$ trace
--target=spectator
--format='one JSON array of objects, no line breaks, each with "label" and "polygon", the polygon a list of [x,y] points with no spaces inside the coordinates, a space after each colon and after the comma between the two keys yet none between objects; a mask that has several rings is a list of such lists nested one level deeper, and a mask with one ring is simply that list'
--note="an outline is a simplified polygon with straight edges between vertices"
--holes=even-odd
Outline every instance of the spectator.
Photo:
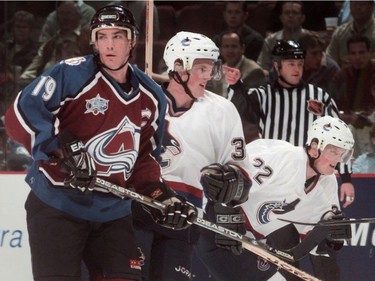
[{"label": "spectator", "polygon": [[[222,33],[219,40],[220,54],[226,65],[233,68],[239,69],[241,73],[241,78],[246,88],[250,88],[257,87],[265,83],[265,76],[263,71],[257,63],[253,60],[249,59],[244,56],[245,46],[241,36],[235,31],[227,31]],[[220,95],[227,97],[228,84],[226,82],[226,75],[225,71],[220,80],[210,80],[207,85],[208,90]]]},{"label": "spectator", "polygon": [[337,27],[333,34],[329,44],[327,48],[327,54],[331,56],[342,68],[349,63],[348,52],[346,45],[347,40],[354,35],[363,35],[370,38],[372,51],[374,50],[375,42],[375,22],[373,13],[375,4],[373,0],[371,1],[350,1],[350,9],[353,19],[354,20]]},{"label": "spectator", "polygon": [[371,61],[372,51],[370,39],[363,35],[355,34],[347,40],[346,45],[348,52],[349,66],[342,68],[335,76],[329,87],[329,91],[334,99],[336,100],[339,110],[344,112],[342,117],[346,123],[355,124],[355,112],[366,111],[371,111],[374,107],[374,100],[371,94],[371,79],[375,73],[375,62]]},{"label": "spectator", "polygon": [[303,5],[301,1],[288,1],[281,4],[281,9],[280,20],[282,24],[282,29],[266,37],[263,47],[259,56],[257,59],[258,64],[262,67],[265,72],[267,76],[272,69],[272,63],[271,54],[277,40],[297,40],[307,31],[301,27],[305,20],[305,16],[303,12]]},{"label": "spectator", "polygon": [[[373,146],[371,141],[368,137],[371,129],[375,121],[375,109],[373,106],[370,110],[366,111],[358,112],[354,114],[354,123],[349,125],[352,131],[355,141],[354,153],[353,155],[355,158],[364,153],[373,151]],[[374,102],[375,100],[375,76],[373,76],[371,80],[371,94]]]},{"label": "spectator", "polygon": [[26,84],[30,82],[34,79],[49,67],[57,62],[56,53],[56,47],[61,41],[68,40],[78,42],[81,28],[80,22],[81,16],[77,4],[73,2],[67,1],[69,2],[63,2],[57,9],[56,13],[59,31],[39,48],[37,56],[35,56],[32,62],[23,73],[21,76],[22,84]]},{"label": "spectator", "polygon": [[[225,8],[223,13],[223,17],[227,27],[225,31],[234,31],[241,35],[243,39],[245,45],[245,49],[244,54],[248,59],[256,60],[262,48],[264,42],[264,38],[257,32],[251,28],[246,24],[246,20],[248,16],[247,5],[246,1],[229,1],[225,3]],[[212,38],[216,45],[220,46],[220,39],[221,35],[217,34]]]},{"label": "spectator", "polygon": [[[71,29],[70,25],[76,25],[75,18],[77,17],[73,14],[71,14],[67,11],[64,11],[60,17],[64,17],[65,21],[63,27],[59,21],[57,13],[58,7],[57,9],[48,15],[42,28],[41,33],[38,41],[42,44],[46,42],[50,39],[55,36],[55,34],[59,33],[62,28]],[[57,5],[63,5],[66,3],[73,3],[77,6],[78,12],[80,16],[79,21],[80,19],[79,25],[83,28],[89,28],[91,18],[92,18],[95,13],[95,9],[86,3],[82,0],[75,1],[69,0],[62,1]],[[72,21],[70,21],[70,17],[72,17]]]},{"label": "spectator", "polygon": [[[344,0],[341,4],[340,10],[338,14],[338,25],[341,25],[349,22],[353,19],[351,15],[350,6],[350,0]],[[374,11],[374,16],[375,14],[375,9]]]},{"label": "spectator", "polygon": [[368,141],[370,145],[370,149],[362,153],[355,159],[352,167],[353,171],[353,173],[375,173],[375,123],[373,123],[369,130],[367,135]]},{"label": "spectator", "polygon": [[305,52],[304,68],[303,73],[302,79],[306,82],[317,86],[321,88],[326,91],[328,91],[328,87],[330,82],[333,77],[340,69],[337,63],[329,56],[325,53],[324,48],[324,43],[319,37],[319,36],[313,33],[306,33],[298,40]]},{"label": "spectator", "polygon": [[12,23],[12,28],[11,37],[6,41],[6,45],[7,59],[12,66],[17,70],[18,77],[32,61],[35,56],[36,56],[38,48],[38,44],[33,40],[33,34],[34,30],[35,18],[33,14],[26,11],[20,10],[15,13],[13,17]]}]

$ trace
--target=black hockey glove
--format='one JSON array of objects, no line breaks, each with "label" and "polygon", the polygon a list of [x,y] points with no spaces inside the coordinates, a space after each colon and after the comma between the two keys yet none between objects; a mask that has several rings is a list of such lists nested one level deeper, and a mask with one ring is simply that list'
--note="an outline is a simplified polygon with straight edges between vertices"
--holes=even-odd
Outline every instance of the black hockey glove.
[{"label": "black hockey glove", "polygon": [[[319,254],[328,254],[332,257],[333,252],[339,251],[343,246],[346,239],[351,239],[352,235],[351,231],[351,227],[349,224],[345,225],[336,225],[333,224],[325,227],[329,227],[329,232],[325,240],[324,240],[318,245],[317,252]],[[333,205],[331,210],[324,213],[321,218],[321,221],[335,221],[346,220],[348,219],[342,211],[341,212],[337,206]]]},{"label": "black hockey glove", "polygon": [[[188,202],[187,202],[185,198],[177,194],[168,188],[160,186],[162,187],[155,189],[150,196],[157,201],[159,201],[166,206],[165,210],[163,212],[156,208],[150,207],[152,206],[142,205],[142,206],[152,217],[155,222],[164,227],[169,228],[174,230],[178,230],[185,229],[192,225],[196,218],[197,218],[198,212],[195,206]],[[157,196],[152,196],[152,194],[157,194]],[[146,194],[148,193],[146,190]]]},{"label": "black hockey glove", "polygon": [[76,139],[68,133],[61,133],[60,137],[60,141],[63,154],[64,158],[59,161],[60,167],[62,171],[69,174],[69,175],[64,181],[65,186],[75,188],[77,188],[83,192],[87,190],[93,190],[96,180],[96,174],[95,163],[91,156],[86,151],[82,142]]},{"label": "black hockey glove", "polygon": [[[224,227],[233,231],[237,233],[244,234],[246,233],[245,220],[245,216],[242,212],[241,207],[235,207],[235,208],[223,206],[223,205],[219,203],[215,203],[209,202],[206,209],[208,220],[215,222],[219,226]],[[242,243],[233,239],[229,238],[215,232],[215,243],[218,247],[223,248],[231,252],[236,255],[240,255],[243,252]]]},{"label": "black hockey glove", "polygon": [[235,206],[244,202],[248,199],[248,194],[252,183],[248,181],[243,175],[240,169],[234,165],[228,164],[222,165],[218,163],[214,163],[205,167],[201,169],[201,183],[206,197],[214,202],[219,203],[230,204],[231,206]]}]

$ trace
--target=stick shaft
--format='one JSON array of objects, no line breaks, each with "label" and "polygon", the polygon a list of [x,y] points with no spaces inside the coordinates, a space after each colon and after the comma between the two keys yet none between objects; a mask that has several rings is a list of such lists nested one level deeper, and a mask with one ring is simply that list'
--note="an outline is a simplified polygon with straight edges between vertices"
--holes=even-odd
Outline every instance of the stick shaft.
[{"label": "stick shaft", "polygon": [[[199,217],[193,223],[208,230],[215,232],[224,236],[235,240],[241,242],[243,247],[249,251],[285,270],[307,281],[318,281],[320,280],[299,269],[268,252],[266,248],[255,241],[236,232],[223,227]],[[102,191],[104,189],[113,194],[121,198],[129,198],[154,208],[164,211],[165,207],[163,203],[156,201],[149,197],[145,196],[133,191],[112,183],[100,178],[96,178],[96,186],[101,188],[97,191]]]}]

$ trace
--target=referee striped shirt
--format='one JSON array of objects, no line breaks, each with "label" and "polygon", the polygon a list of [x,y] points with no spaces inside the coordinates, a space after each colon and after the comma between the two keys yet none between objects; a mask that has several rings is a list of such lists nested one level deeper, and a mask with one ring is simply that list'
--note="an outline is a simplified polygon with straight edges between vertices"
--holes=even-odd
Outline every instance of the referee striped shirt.
[{"label": "referee striped shirt", "polygon": [[275,88],[268,84],[265,88],[252,89],[248,92],[251,102],[249,110],[256,110],[251,108],[256,107],[259,112],[258,120],[249,120],[259,125],[260,132],[264,138],[284,140],[296,146],[304,146],[307,140],[307,132],[309,128],[316,119],[322,116],[329,115],[335,117],[339,117],[339,111],[333,99],[322,89],[311,84],[301,84],[299,87],[287,89],[280,86]]},{"label": "referee striped shirt", "polygon": [[[290,88],[285,88],[277,83],[274,85],[269,84],[256,88],[252,88],[247,91],[237,86],[230,88],[228,97],[236,106],[244,122],[252,124],[258,124],[258,128],[263,138],[284,140],[296,146],[305,146],[307,139],[307,132],[309,128],[316,119],[322,116],[328,115],[339,118],[339,112],[335,102],[328,93],[321,88],[314,85],[301,82],[298,86]],[[340,165],[340,173],[348,173],[351,169],[346,165]]]}]

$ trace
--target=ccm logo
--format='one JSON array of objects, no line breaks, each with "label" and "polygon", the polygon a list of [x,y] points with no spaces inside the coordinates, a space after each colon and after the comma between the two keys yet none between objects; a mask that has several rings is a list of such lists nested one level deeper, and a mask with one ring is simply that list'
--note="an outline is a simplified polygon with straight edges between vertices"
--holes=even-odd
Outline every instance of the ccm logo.
[{"label": "ccm logo", "polygon": [[244,221],[244,216],[241,214],[238,214],[234,215],[217,215],[216,217],[217,223],[243,223]]}]

